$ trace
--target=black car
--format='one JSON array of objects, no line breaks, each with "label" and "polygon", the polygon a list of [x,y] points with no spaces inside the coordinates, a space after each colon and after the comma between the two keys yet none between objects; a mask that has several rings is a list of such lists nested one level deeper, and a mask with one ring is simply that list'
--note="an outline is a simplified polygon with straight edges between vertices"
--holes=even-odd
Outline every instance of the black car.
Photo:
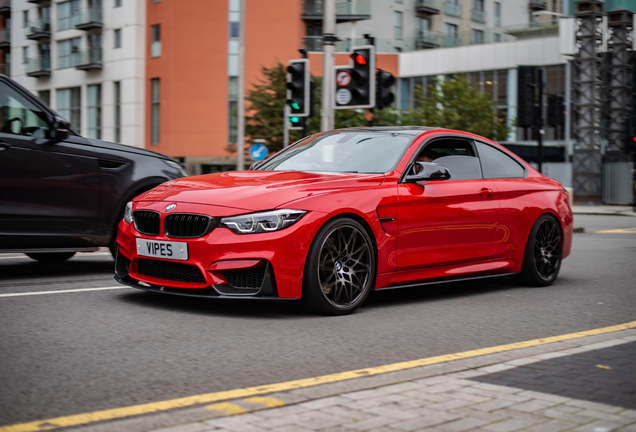
[{"label": "black car", "polygon": [[139,148],[82,137],[71,126],[69,122],[60,117],[40,100],[10,78],[0,75],[0,252],[21,252],[36,260],[45,261],[60,261],[70,258],[77,251],[93,251],[102,246],[113,247],[119,222],[124,214],[126,203],[136,196],[166,181],[186,176],[177,161],[167,156]]}]

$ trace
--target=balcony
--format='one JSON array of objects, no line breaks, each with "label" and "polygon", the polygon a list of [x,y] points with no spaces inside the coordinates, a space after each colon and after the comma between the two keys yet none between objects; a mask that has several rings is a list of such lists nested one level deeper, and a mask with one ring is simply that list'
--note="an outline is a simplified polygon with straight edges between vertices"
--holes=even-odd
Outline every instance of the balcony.
[{"label": "balcony", "polygon": [[3,29],[1,30],[0,31],[0,49],[4,49],[12,47],[11,46],[11,29]]},{"label": "balcony", "polygon": [[444,11],[446,15],[448,15],[457,17],[461,17],[461,7],[459,4],[446,1],[444,7]]},{"label": "balcony", "polygon": [[459,35],[444,35],[443,37],[444,47],[457,47],[462,45],[461,42]]},{"label": "balcony", "polygon": [[[366,20],[371,18],[371,0],[336,0],[336,22],[339,23],[353,21]],[[302,19],[306,21],[318,21],[322,22],[323,16],[323,0],[304,0],[303,6]]]},{"label": "balcony", "polygon": [[535,11],[539,11],[546,10],[547,8],[547,0],[530,0],[529,5],[530,10]]},{"label": "balcony", "polygon": [[77,70],[83,70],[88,71],[91,70],[100,70],[103,68],[102,57],[102,48],[91,48],[85,51],[81,51],[74,53],[74,64]]},{"label": "balcony", "polygon": [[420,30],[415,40],[415,49],[425,49],[438,48],[442,43],[442,37],[441,33],[431,31],[427,30]]},{"label": "balcony", "polygon": [[43,39],[51,37],[51,27],[50,18],[40,18],[42,19],[31,20],[27,22],[26,36],[28,39],[35,40]]},{"label": "balcony", "polygon": [[73,16],[72,21],[74,27],[78,29],[84,30],[88,30],[98,28],[102,28],[103,24],[102,13],[102,7],[94,7],[82,10]]},{"label": "balcony", "polygon": [[[323,36],[304,36],[303,39],[303,45],[307,51],[320,52],[322,51],[323,43]],[[335,43],[335,52],[348,52],[351,46],[365,45],[367,44],[366,40],[361,39],[357,39],[353,41],[349,39],[339,40]]]},{"label": "balcony", "polygon": [[473,21],[485,24],[487,20],[487,16],[486,12],[482,10],[472,9],[471,12],[471,17],[472,21]]},{"label": "balcony", "polygon": [[11,12],[11,0],[0,0],[0,14],[10,14]]},{"label": "balcony", "polygon": [[32,77],[49,77],[51,74],[51,61],[50,57],[39,57],[37,58],[28,58],[25,67],[26,75]]},{"label": "balcony", "polygon": [[441,0],[416,0],[415,8],[417,13],[434,14],[439,14],[441,10]]}]

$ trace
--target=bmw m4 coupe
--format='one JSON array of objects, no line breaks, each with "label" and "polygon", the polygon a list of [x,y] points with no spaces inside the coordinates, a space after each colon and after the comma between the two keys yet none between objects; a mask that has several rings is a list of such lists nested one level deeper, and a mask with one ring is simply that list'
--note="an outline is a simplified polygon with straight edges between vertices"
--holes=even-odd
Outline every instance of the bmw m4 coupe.
[{"label": "bmw m4 coupe", "polygon": [[570,254],[573,221],[567,193],[560,183],[544,176],[497,143],[469,133],[445,129],[417,127],[345,128],[311,135],[286,148],[247,171],[221,173],[171,180],[135,198],[127,206],[124,219],[119,224],[115,277],[121,283],[144,290],[168,294],[209,298],[281,300],[300,299],[318,313],[337,315],[351,313],[362,304],[370,291],[454,280],[510,275],[521,284],[546,287],[556,281],[563,259]]}]

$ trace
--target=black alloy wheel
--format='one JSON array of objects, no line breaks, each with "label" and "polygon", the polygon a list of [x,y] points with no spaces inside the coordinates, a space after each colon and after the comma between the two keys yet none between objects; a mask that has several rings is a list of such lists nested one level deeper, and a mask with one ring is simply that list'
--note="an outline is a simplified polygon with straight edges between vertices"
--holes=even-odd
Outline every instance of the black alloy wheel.
[{"label": "black alloy wheel", "polygon": [[341,218],[330,221],[322,228],[314,240],[310,249],[305,269],[305,275],[303,287],[303,300],[312,309],[320,313],[330,315],[341,315],[351,313],[361,305],[374,285],[376,273],[376,264],[375,247],[366,230],[355,220],[348,218]]},{"label": "black alloy wheel", "polygon": [[532,230],[525,250],[523,266],[522,272],[516,276],[516,280],[524,285],[535,286],[547,286],[552,284],[556,279],[561,266],[563,238],[560,225],[553,216],[543,215],[537,221]]}]

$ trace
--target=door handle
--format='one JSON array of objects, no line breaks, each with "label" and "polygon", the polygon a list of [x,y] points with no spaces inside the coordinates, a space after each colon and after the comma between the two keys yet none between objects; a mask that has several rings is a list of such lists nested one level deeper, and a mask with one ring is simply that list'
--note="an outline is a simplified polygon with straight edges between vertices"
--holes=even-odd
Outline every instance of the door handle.
[{"label": "door handle", "polygon": [[493,191],[490,189],[486,188],[482,188],[478,194],[483,198],[489,198],[493,195]]}]

